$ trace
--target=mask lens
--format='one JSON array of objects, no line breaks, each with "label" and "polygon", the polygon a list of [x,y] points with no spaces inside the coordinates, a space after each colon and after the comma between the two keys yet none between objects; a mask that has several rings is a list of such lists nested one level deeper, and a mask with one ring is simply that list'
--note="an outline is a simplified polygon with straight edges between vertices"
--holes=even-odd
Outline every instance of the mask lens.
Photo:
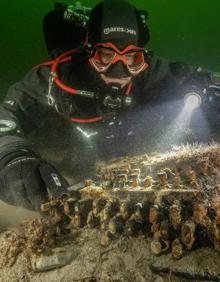
[{"label": "mask lens", "polygon": [[96,51],[94,58],[96,61],[98,63],[105,66],[106,65],[112,64],[111,63],[115,57],[116,53],[112,50],[107,48],[101,47],[100,49],[99,47]]},{"label": "mask lens", "polygon": [[126,62],[127,65],[129,69],[134,71],[139,69],[139,68],[143,66],[144,62],[145,62],[143,52],[141,51],[138,51],[134,52],[130,52],[125,54]]}]

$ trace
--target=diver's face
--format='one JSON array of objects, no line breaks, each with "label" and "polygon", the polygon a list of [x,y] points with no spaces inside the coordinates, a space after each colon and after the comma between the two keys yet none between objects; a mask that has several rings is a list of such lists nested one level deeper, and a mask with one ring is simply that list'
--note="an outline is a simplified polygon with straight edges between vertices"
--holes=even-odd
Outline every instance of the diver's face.
[{"label": "diver's face", "polygon": [[100,73],[100,76],[105,83],[108,84],[116,83],[121,85],[121,88],[125,87],[131,81],[133,77],[137,75],[143,71],[148,67],[147,63],[145,61],[144,53],[144,49],[133,45],[128,46],[121,51],[115,44],[108,42],[106,43],[100,43],[96,45],[93,49],[91,56],[89,60],[91,65],[95,68],[98,73]]}]

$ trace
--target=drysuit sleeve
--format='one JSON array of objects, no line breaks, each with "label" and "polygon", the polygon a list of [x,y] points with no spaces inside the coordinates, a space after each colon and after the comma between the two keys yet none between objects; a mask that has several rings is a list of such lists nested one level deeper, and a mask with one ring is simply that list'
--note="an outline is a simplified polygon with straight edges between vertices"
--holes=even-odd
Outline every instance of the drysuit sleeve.
[{"label": "drysuit sleeve", "polygon": [[27,141],[25,137],[26,133],[34,129],[36,119],[38,119],[42,111],[48,110],[46,94],[48,87],[49,68],[39,68],[29,72],[22,81],[17,83],[10,87],[7,95],[0,107],[0,199],[12,205],[19,205],[31,209],[38,210],[41,203],[47,201],[48,197],[48,189],[57,196],[66,192],[67,183],[51,165],[41,160],[40,156],[32,150],[31,146]]},{"label": "drysuit sleeve", "polygon": [[[159,118],[163,118],[167,112],[172,113],[184,107],[187,102],[187,97],[189,98],[196,94],[200,104],[201,111],[215,134],[219,134],[220,112],[220,74],[204,69],[179,62],[171,62],[167,60],[156,57],[153,57],[151,62],[149,71],[144,80],[143,92],[141,92],[141,107],[150,108]],[[164,114],[160,116],[158,114],[158,109],[162,109],[163,107]],[[156,113],[154,109],[157,109]]]},{"label": "drysuit sleeve", "polygon": [[152,60],[152,64],[149,72],[147,76],[145,81],[144,94],[148,94],[143,96],[147,97],[152,101],[162,101],[179,99],[183,99],[185,95],[192,92],[196,92],[200,96],[201,96],[203,107],[207,108],[211,107],[220,109],[220,74],[200,67],[194,66],[180,62],[171,62],[157,57]]},{"label": "drysuit sleeve", "polygon": [[[33,130],[36,117],[36,113],[39,108],[39,105],[43,105],[40,108],[45,109],[46,96],[45,92],[47,89],[48,69],[36,69],[28,73],[22,81],[16,83],[10,87],[6,96],[3,102],[0,106],[0,151],[3,156],[7,150],[6,147],[9,147],[16,139],[17,148],[16,146],[15,151],[19,151],[19,148],[24,148],[28,150],[31,150],[29,145],[25,138],[25,134],[29,131]],[[9,149],[9,151],[13,151],[13,149]]]},{"label": "drysuit sleeve", "polygon": [[202,69],[198,67],[193,66],[180,62],[171,62],[165,59],[152,55],[150,59],[149,70],[146,74],[143,81],[143,89],[142,96],[146,103],[156,103],[162,100],[176,99],[181,98],[182,93],[192,90],[196,87],[201,90],[208,86],[210,82],[210,72]]},{"label": "drysuit sleeve", "polygon": [[207,103],[212,92],[216,92],[216,96],[219,96],[220,88],[220,73],[217,73],[210,70],[180,62],[171,62],[165,59],[152,55],[149,61],[149,71],[145,75],[141,82],[143,91],[141,91],[141,95],[145,98],[145,102],[160,101],[163,99],[163,101],[171,99],[176,99],[183,98],[185,93],[194,91],[200,94],[205,103]]},{"label": "drysuit sleeve", "polygon": [[3,140],[8,139],[15,138],[24,144],[28,144],[25,140],[25,134],[29,131],[33,130],[36,119],[38,119],[40,115],[38,111],[43,111],[47,110],[47,102],[46,95],[48,87],[49,69],[45,68],[39,68],[30,71],[24,78],[22,81],[16,83],[10,87],[6,96],[3,102],[0,106],[0,134],[1,140],[0,144],[4,144]]}]

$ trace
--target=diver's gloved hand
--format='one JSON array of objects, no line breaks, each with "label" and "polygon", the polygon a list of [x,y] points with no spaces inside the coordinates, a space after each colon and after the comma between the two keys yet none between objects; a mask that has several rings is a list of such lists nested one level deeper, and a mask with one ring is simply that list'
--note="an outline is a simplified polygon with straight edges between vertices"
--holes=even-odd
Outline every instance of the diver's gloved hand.
[{"label": "diver's gloved hand", "polygon": [[67,187],[69,186],[67,182],[58,172],[53,166],[43,161],[37,156],[33,152],[29,152],[24,150],[24,154],[13,158],[16,154],[15,152],[7,155],[5,158],[1,159],[0,164],[1,169],[0,172],[0,199],[8,203],[9,204],[21,206],[29,209],[36,210],[40,210],[40,205],[48,200],[49,195],[56,197],[60,197],[64,194],[68,193]]}]

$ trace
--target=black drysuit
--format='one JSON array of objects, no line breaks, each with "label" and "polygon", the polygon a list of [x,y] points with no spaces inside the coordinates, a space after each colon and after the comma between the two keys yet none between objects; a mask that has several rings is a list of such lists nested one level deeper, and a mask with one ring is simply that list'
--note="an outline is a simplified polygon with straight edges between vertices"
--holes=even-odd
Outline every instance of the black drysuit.
[{"label": "black drysuit", "polygon": [[[55,102],[52,106],[48,104],[48,97],[49,79],[51,70],[50,66],[40,66],[31,70],[23,80],[11,86],[5,99],[0,108],[0,199],[11,204],[24,206],[31,209],[38,209],[40,203],[46,201],[48,196],[46,186],[54,196],[59,196],[66,191],[68,185],[81,180],[92,173],[96,162],[114,157],[143,153],[147,151],[160,150],[167,148],[172,144],[191,141],[210,141],[213,137],[204,129],[205,125],[200,122],[200,129],[193,131],[192,121],[188,121],[183,125],[178,123],[178,116],[184,106],[183,99],[183,93],[196,88],[201,91],[210,84],[210,74],[183,64],[168,62],[152,55],[148,57],[149,68],[143,73],[134,78],[130,96],[132,103],[128,106],[124,105],[115,112],[102,106],[103,96],[107,90],[106,86],[88,63],[86,52],[77,55],[70,61],[59,66],[58,75],[63,82],[77,89],[92,91],[97,94],[94,99],[69,94],[53,84],[51,94]],[[91,124],[79,124],[70,122],[68,117],[90,118],[102,114],[103,121]],[[194,119],[198,121],[201,115],[197,112]],[[177,125],[174,131],[172,126],[177,119]],[[58,171],[68,179],[69,183],[60,175]]]}]

